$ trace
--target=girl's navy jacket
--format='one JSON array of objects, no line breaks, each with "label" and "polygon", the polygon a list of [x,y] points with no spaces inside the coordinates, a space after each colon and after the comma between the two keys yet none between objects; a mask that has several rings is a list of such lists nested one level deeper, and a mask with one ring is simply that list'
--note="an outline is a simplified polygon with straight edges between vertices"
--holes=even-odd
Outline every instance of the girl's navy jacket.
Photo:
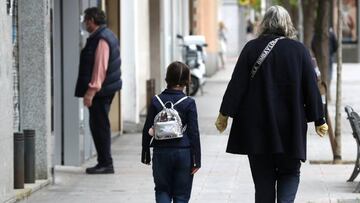
[{"label": "girl's navy jacket", "polygon": [[[183,126],[187,126],[182,138],[173,139],[165,140],[155,140],[151,141],[153,137],[149,135],[148,131],[153,125],[155,116],[161,111],[163,107],[161,105],[158,100],[154,97],[148,110],[146,121],[144,125],[142,139],[142,152],[141,161],[144,163],[150,163],[150,147],[175,148],[191,148],[192,167],[200,168],[201,164],[201,153],[197,111],[195,100],[189,97],[174,107],[178,112],[182,120]],[[170,101],[173,103],[175,103],[186,95],[180,90],[166,89],[159,96],[163,103]]]}]

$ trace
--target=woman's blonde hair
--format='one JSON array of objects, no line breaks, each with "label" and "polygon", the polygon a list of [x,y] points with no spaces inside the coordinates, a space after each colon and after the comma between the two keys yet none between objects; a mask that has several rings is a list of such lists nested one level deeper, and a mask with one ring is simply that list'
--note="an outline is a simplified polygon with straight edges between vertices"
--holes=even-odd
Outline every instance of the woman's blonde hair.
[{"label": "woman's blonde hair", "polygon": [[281,6],[275,5],[277,6],[271,6],[266,12],[260,25],[258,35],[271,34],[283,35],[283,36],[291,38],[296,38],[297,32],[292,23],[291,18],[289,14],[286,9]]}]

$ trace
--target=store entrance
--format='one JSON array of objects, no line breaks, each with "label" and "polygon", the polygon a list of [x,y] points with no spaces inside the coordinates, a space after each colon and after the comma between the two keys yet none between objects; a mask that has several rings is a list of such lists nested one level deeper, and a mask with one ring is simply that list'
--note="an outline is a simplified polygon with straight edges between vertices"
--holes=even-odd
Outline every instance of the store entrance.
[{"label": "store entrance", "polygon": [[[86,160],[93,156],[96,152],[94,148],[89,127],[88,109],[84,108],[82,100],[74,97],[74,90],[78,72],[79,56],[81,49],[85,45],[88,33],[81,30],[81,22],[83,18],[83,13],[86,8],[98,6],[107,12],[109,26],[119,37],[120,33],[120,6],[118,0],[109,0],[105,1],[93,0],[80,0],[76,1],[70,0],[53,0],[53,7],[52,32],[52,76],[53,88],[52,92],[53,96],[53,126],[54,128],[53,161],[55,165],[72,165],[76,166],[80,165]],[[121,130],[121,116],[120,93],[118,93],[113,101],[110,114],[112,129],[114,135],[118,135]]]}]

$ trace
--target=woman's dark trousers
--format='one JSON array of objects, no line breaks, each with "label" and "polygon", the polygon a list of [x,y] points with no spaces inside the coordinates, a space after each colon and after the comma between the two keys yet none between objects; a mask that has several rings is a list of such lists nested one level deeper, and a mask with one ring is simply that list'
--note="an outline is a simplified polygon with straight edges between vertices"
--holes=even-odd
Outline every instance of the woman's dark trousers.
[{"label": "woman's dark trousers", "polygon": [[274,203],[276,198],[278,203],[293,203],[296,195],[299,183],[300,169],[301,163],[299,159],[294,159],[287,157],[283,155],[262,155],[248,155],[249,160],[253,179],[255,186],[255,203]]},{"label": "woman's dark trousers", "polygon": [[92,105],[89,109],[90,124],[90,128],[93,139],[97,153],[98,165],[102,167],[112,166],[111,147],[111,135],[110,122],[108,117],[110,106],[114,96],[113,94],[109,96],[98,97],[94,97],[93,102],[92,100]]},{"label": "woman's dark trousers", "polygon": [[154,148],[153,153],[153,160],[152,158],[153,166],[153,174],[155,185],[155,193],[156,203],[171,203],[172,200],[175,203],[185,203],[189,202],[192,187],[193,175],[191,175],[191,154],[189,148]]}]

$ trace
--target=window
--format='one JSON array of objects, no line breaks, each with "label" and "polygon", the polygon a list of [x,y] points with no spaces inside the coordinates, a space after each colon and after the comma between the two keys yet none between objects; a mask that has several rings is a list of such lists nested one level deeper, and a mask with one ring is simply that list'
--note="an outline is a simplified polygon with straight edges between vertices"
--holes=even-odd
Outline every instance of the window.
[{"label": "window", "polygon": [[[342,22],[343,26],[342,29],[343,39],[343,43],[356,43],[358,40],[358,12],[357,8],[358,2],[358,0],[342,0],[342,14],[343,14],[342,18]],[[334,21],[335,29],[337,26],[337,7],[335,3],[334,10]]]}]

